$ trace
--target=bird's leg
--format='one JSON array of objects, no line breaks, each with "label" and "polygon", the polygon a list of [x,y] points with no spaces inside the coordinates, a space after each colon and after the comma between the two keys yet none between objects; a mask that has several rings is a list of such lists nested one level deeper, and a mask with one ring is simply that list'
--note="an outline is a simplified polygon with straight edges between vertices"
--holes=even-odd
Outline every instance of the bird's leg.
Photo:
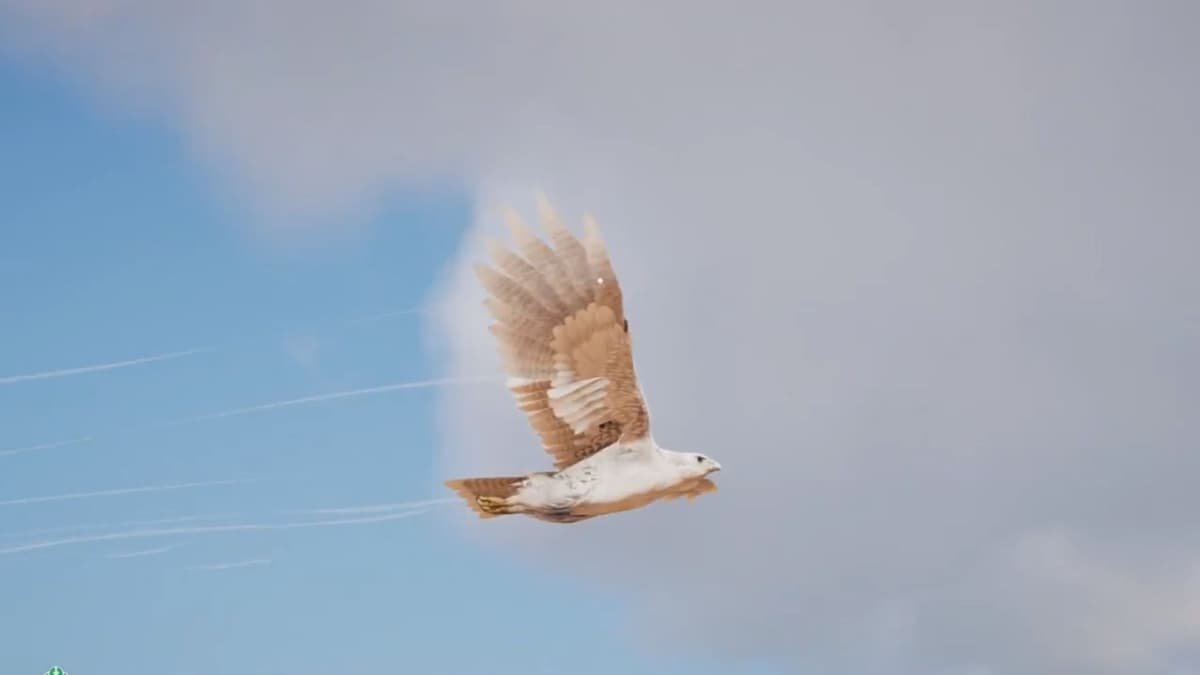
[{"label": "bird's leg", "polygon": [[489,514],[501,514],[507,512],[507,500],[497,497],[481,495],[477,497],[477,503],[483,511]]}]

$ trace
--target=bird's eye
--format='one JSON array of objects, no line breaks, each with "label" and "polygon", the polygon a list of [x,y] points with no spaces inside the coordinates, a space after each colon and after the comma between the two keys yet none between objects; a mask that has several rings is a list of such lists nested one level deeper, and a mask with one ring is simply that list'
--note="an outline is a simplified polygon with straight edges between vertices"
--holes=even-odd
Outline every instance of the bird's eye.
[{"label": "bird's eye", "polygon": [[696,459],[697,463],[703,463],[704,459],[705,458],[701,456],[697,456]]}]

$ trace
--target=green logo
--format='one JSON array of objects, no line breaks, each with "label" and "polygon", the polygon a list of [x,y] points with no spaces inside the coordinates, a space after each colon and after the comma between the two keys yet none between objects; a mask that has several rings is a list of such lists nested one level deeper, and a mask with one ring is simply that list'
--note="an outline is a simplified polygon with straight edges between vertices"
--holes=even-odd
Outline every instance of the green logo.
[{"label": "green logo", "polygon": [[67,675],[66,671],[60,667],[54,666],[47,671],[45,675]]}]

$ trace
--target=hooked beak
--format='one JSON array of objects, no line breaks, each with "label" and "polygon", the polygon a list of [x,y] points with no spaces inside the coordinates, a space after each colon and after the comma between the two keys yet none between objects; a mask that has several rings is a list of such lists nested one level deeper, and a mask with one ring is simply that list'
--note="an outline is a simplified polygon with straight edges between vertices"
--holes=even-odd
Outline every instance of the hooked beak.
[{"label": "hooked beak", "polygon": [[719,472],[722,468],[721,464],[714,460],[710,460],[712,464],[712,468],[708,472],[708,474]]}]

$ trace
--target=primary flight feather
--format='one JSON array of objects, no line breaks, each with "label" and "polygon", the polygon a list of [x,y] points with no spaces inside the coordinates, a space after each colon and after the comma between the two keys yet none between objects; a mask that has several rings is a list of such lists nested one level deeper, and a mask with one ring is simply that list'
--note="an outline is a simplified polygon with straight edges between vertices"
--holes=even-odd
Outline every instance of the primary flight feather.
[{"label": "primary flight feather", "polygon": [[708,476],[722,467],[702,454],[678,452],[660,447],[651,434],[649,412],[635,371],[629,324],[625,318],[622,291],[595,222],[586,217],[584,241],[575,238],[544,199],[538,199],[538,217],[550,243],[536,236],[515,212],[504,211],[516,250],[488,242],[493,265],[477,264],[476,275],[489,296],[484,302],[495,321],[491,326],[510,389],[553,462],[555,470],[516,476],[460,479],[446,482],[483,518],[519,513],[551,522],[570,523],[593,517],[638,508],[659,500],[685,496],[690,499],[718,489]]}]

